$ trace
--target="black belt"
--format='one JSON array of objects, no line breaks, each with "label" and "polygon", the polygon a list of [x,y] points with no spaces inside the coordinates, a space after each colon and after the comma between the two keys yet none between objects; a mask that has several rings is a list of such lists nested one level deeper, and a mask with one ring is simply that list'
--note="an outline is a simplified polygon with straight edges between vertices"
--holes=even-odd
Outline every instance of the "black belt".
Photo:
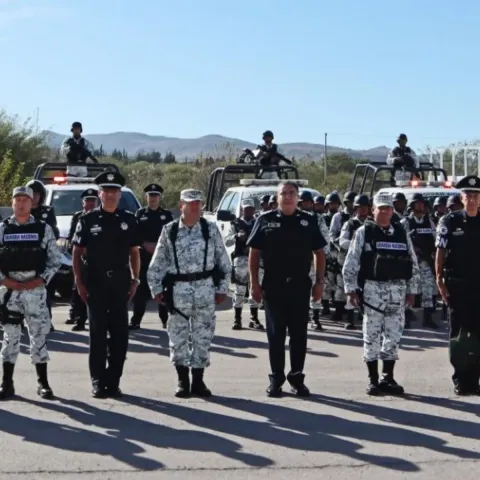
[{"label": "black belt", "polygon": [[209,278],[213,276],[213,270],[209,270],[211,271],[196,272],[192,273],[180,274],[173,274],[172,273],[171,278],[173,282],[188,282],[205,279]]}]

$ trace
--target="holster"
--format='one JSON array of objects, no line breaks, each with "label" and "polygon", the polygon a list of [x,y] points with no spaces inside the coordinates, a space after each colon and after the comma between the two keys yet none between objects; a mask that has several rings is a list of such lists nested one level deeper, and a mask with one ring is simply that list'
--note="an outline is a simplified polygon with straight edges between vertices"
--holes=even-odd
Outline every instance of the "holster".
[{"label": "holster", "polygon": [[173,292],[174,283],[172,274],[166,274],[164,278],[162,283],[163,289],[163,299],[168,311],[172,313],[174,309]]},{"label": "holster", "polygon": [[19,312],[11,311],[7,310],[7,305],[14,290],[8,289],[4,297],[3,303],[0,306],[0,323],[3,325],[8,324],[15,325],[21,325],[24,319],[24,315]]}]

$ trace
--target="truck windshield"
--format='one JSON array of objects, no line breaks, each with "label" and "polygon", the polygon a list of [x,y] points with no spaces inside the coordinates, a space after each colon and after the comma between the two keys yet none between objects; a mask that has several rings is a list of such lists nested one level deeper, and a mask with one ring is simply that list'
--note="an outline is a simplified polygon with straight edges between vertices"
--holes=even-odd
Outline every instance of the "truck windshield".
[{"label": "truck windshield", "polygon": [[[55,190],[52,195],[52,200],[50,205],[54,207],[56,216],[69,216],[82,209],[82,200],[80,197],[82,190]],[[123,191],[119,204],[119,208],[131,211],[133,214],[139,207],[138,201],[132,193],[127,191]]]}]

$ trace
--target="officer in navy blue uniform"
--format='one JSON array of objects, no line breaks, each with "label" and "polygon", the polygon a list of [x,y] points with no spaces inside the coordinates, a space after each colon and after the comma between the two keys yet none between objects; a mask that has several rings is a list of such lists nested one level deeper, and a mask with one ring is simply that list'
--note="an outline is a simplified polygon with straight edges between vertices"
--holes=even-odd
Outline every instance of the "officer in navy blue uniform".
[{"label": "officer in navy blue uniform", "polygon": [[[306,354],[310,298],[317,302],[322,298],[324,284],[325,256],[323,249],[327,244],[320,231],[316,217],[297,208],[299,193],[298,185],[291,181],[283,181],[278,188],[278,208],[262,215],[257,219],[246,245],[251,248],[249,259],[252,298],[258,302],[264,299],[271,370],[270,381],[267,394],[273,398],[282,395],[282,386],[287,378],[294,392],[299,396],[307,396],[311,393],[304,383],[305,376],[303,372]],[[285,343],[287,327],[289,332],[291,372],[285,378]],[[316,280],[312,288],[310,273],[313,255],[315,256]],[[261,286],[259,280],[259,262],[263,262],[264,274]]]},{"label": "officer in navy blue uniform", "polygon": [[[85,325],[87,318],[87,309],[85,304],[78,293],[75,283],[73,283],[72,294],[70,305],[69,317],[66,322],[66,324],[75,324],[71,331],[81,331],[85,330]],[[78,224],[79,218],[93,209],[97,206],[98,198],[98,193],[96,189],[90,188],[84,191],[80,196],[83,205],[83,209],[74,213],[71,220],[70,230],[67,236],[68,247],[71,252],[73,238]]]},{"label": "officer in navy blue uniform", "polygon": [[[478,344],[476,355],[480,355],[480,306],[478,299],[478,287],[480,279],[480,178],[472,175],[463,178],[456,186],[462,193],[463,210],[449,213],[441,218],[436,233],[436,277],[438,289],[444,300],[448,305],[450,325],[450,339],[457,338],[460,332],[473,334]],[[479,380],[480,376],[480,361],[469,366],[461,365],[469,362],[460,361],[457,354],[450,351],[450,360],[454,368],[453,381],[456,395],[480,394]],[[471,352],[467,351],[464,356],[468,357]]]},{"label": "officer in navy blue uniform", "polygon": [[[153,183],[146,186],[144,190],[147,198],[148,206],[138,209],[135,215],[138,223],[139,233],[142,243],[140,249],[141,268],[140,273],[140,284],[133,299],[133,314],[130,324],[130,329],[139,329],[143,317],[145,313],[147,303],[152,297],[147,281],[146,274],[162,230],[165,225],[173,221],[173,216],[171,212],[165,209],[160,206],[161,196],[164,190],[160,185]],[[158,311],[160,319],[164,328],[166,328],[168,317],[168,312],[167,307],[163,304],[158,304]]]},{"label": "officer in navy blue uniform", "polygon": [[92,393],[95,398],[116,397],[122,396],[119,386],[128,347],[128,302],[133,296],[139,284],[140,264],[139,247],[142,243],[138,231],[138,227],[134,214],[117,208],[121,197],[121,188],[125,183],[124,176],[115,172],[104,172],[96,177],[95,182],[100,188],[101,206],[80,217],[73,242],[73,265],[76,285],[80,296],[87,305],[88,309],[90,341],[89,366],[93,388]]}]

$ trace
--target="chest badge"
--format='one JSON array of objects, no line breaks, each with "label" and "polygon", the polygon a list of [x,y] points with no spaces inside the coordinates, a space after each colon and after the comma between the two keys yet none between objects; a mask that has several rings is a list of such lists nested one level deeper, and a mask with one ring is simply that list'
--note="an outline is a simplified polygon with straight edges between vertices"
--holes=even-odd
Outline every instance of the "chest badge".
[{"label": "chest badge", "polygon": [[166,216],[165,215],[161,215],[160,218],[161,220],[165,220],[166,218]]},{"label": "chest badge", "polygon": [[300,224],[305,227],[308,226],[308,221],[306,220],[302,220],[301,219]]},{"label": "chest badge", "polygon": [[128,229],[128,224],[124,222],[122,222],[120,226],[121,226],[121,229],[125,231],[126,230]]},{"label": "chest badge", "polygon": [[46,219],[48,216],[48,214],[47,213],[43,213],[42,216],[42,218]]}]

